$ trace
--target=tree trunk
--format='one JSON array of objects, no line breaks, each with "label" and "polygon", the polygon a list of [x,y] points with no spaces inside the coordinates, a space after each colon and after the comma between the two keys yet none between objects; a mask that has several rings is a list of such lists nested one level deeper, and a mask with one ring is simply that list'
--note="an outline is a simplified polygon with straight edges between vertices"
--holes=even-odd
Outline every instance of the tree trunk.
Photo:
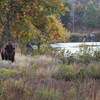
[{"label": "tree trunk", "polygon": [[12,41],[13,38],[12,37],[10,27],[10,17],[9,10],[7,10],[6,18],[6,22],[5,22],[3,31],[1,35],[1,40],[3,46],[6,42],[11,41]]},{"label": "tree trunk", "polygon": [[40,43],[38,43],[37,47],[38,45],[38,53],[40,50]]},{"label": "tree trunk", "polygon": [[37,42],[38,49],[38,53],[40,50],[40,43],[41,45],[40,40],[40,36],[38,36],[38,44]]}]

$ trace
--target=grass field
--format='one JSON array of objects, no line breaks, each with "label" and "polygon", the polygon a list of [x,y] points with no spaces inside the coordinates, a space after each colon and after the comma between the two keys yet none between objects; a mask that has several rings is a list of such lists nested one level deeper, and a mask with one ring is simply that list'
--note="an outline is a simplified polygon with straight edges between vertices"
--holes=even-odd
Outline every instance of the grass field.
[{"label": "grass field", "polygon": [[7,63],[3,62],[0,58],[0,100],[100,100],[100,64],[91,64],[86,67],[86,66],[74,64],[68,65],[64,64],[64,65],[61,63],[59,59],[49,56],[45,55],[29,56],[25,56],[17,53],[15,57],[16,61],[14,63],[6,62]]}]

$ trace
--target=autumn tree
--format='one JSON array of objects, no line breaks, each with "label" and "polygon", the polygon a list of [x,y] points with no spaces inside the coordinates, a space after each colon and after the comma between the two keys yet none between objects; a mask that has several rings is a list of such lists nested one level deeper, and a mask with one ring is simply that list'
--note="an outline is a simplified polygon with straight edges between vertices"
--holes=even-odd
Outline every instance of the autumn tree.
[{"label": "autumn tree", "polygon": [[[6,40],[6,39],[10,40],[14,37],[16,38],[25,44],[27,42],[31,40],[29,39],[35,39],[36,42],[38,46],[39,49],[40,47],[40,45],[45,42],[51,42],[64,41],[67,39],[69,32],[65,29],[64,29],[62,24],[61,23],[60,19],[60,15],[65,13],[68,9],[67,7],[65,8],[63,3],[62,0],[1,0],[0,3],[0,24],[2,27],[0,33],[1,31],[1,39]],[[5,39],[5,35],[6,37]]]},{"label": "autumn tree", "polygon": [[75,21],[75,23],[76,27],[74,27],[78,29],[78,30],[83,28],[84,30],[84,27],[88,29],[99,28],[100,28],[100,22],[99,17],[100,19],[100,12],[99,14],[100,10],[100,6],[99,3],[100,1],[92,0],[76,0],[75,5],[74,13],[75,17],[74,15],[75,19],[74,17]]},{"label": "autumn tree", "polygon": [[64,2],[64,6],[69,8],[69,10],[65,13],[64,17],[62,14],[61,18],[62,22],[64,25],[65,28],[66,26],[66,29],[71,30],[72,28],[72,21],[71,14],[72,4],[71,0],[63,0]]}]

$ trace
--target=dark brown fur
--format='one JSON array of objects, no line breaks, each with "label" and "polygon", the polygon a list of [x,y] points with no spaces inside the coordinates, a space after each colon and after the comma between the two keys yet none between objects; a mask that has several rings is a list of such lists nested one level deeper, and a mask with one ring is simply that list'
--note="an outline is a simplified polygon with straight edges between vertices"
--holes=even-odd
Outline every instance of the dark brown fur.
[{"label": "dark brown fur", "polygon": [[9,60],[13,62],[15,61],[15,49],[13,45],[11,44],[13,43],[8,42],[10,43],[8,43],[4,46],[5,47],[1,49],[1,54],[2,60]]}]

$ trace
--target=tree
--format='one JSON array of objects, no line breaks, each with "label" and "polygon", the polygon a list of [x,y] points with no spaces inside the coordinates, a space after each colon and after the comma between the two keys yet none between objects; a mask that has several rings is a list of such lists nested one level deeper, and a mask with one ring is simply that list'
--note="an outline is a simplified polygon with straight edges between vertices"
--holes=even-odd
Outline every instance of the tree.
[{"label": "tree", "polygon": [[84,28],[84,27],[88,29],[93,28],[100,28],[100,21],[99,20],[100,16],[100,12],[99,14],[100,10],[100,6],[98,5],[99,3],[98,2],[100,2],[100,1],[96,2],[98,1],[92,0],[76,0],[75,4],[75,8],[74,13],[75,13],[75,17],[74,20],[75,18],[75,23],[76,27],[79,31],[79,29],[83,30],[81,29]]},{"label": "tree", "polygon": [[82,30],[84,19],[85,10],[83,9],[85,9],[84,6],[85,2],[86,4],[85,0],[82,4],[82,0],[77,2],[76,1],[75,9],[75,13],[74,11],[75,15],[75,24],[77,29],[79,30],[81,28]]},{"label": "tree", "polygon": [[85,8],[85,12],[84,25],[88,28],[100,28],[100,7],[97,7],[96,4],[91,3],[89,4],[88,5],[86,10]]},{"label": "tree", "polygon": [[[0,13],[1,11],[0,18],[0,24],[2,24],[2,30],[4,31],[0,32],[9,37],[9,41],[12,37],[13,36],[14,38],[14,36],[25,44],[25,42],[31,41],[30,40],[31,38],[35,38],[37,42],[38,48],[40,48],[40,44],[44,42],[42,42],[42,38],[46,41],[51,41],[50,37],[49,39],[50,34],[55,35],[55,34],[59,36],[60,40],[61,38],[61,36],[59,32],[62,32],[56,29],[58,28],[55,28],[59,26],[56,25],[54,30],[52,28],[52,32],[47,30],[50,29],[55,22],[55,21],[58,22],[62,30],[63,28],[63,24],[62,26],[58,19],[60,14],[64,14],[68,9],[64,7],[62,0],[1,0],[0,3]],[[65,36],[68,36],[69,32],[66,31]],[[67,40],[67,37],[63,37],[66,38]],[[3,38],[3,37],[4,36],[0,37]],[[59,40],[58,37],[57,40]],[[52,19],[53,18],[55,19]],[[62,39],[63,41],[63,38]]]},{"label": "tree", "polygon": [[70,0],[63,0],[64,2],[65,7],[68,7],[68,10],[63,17],[63,14],[61,17],[62,22],[64,25],[64,27],[67,27],[65,28],[71,30],[72,26],[71,17],[71,8],[72,4]]}]

